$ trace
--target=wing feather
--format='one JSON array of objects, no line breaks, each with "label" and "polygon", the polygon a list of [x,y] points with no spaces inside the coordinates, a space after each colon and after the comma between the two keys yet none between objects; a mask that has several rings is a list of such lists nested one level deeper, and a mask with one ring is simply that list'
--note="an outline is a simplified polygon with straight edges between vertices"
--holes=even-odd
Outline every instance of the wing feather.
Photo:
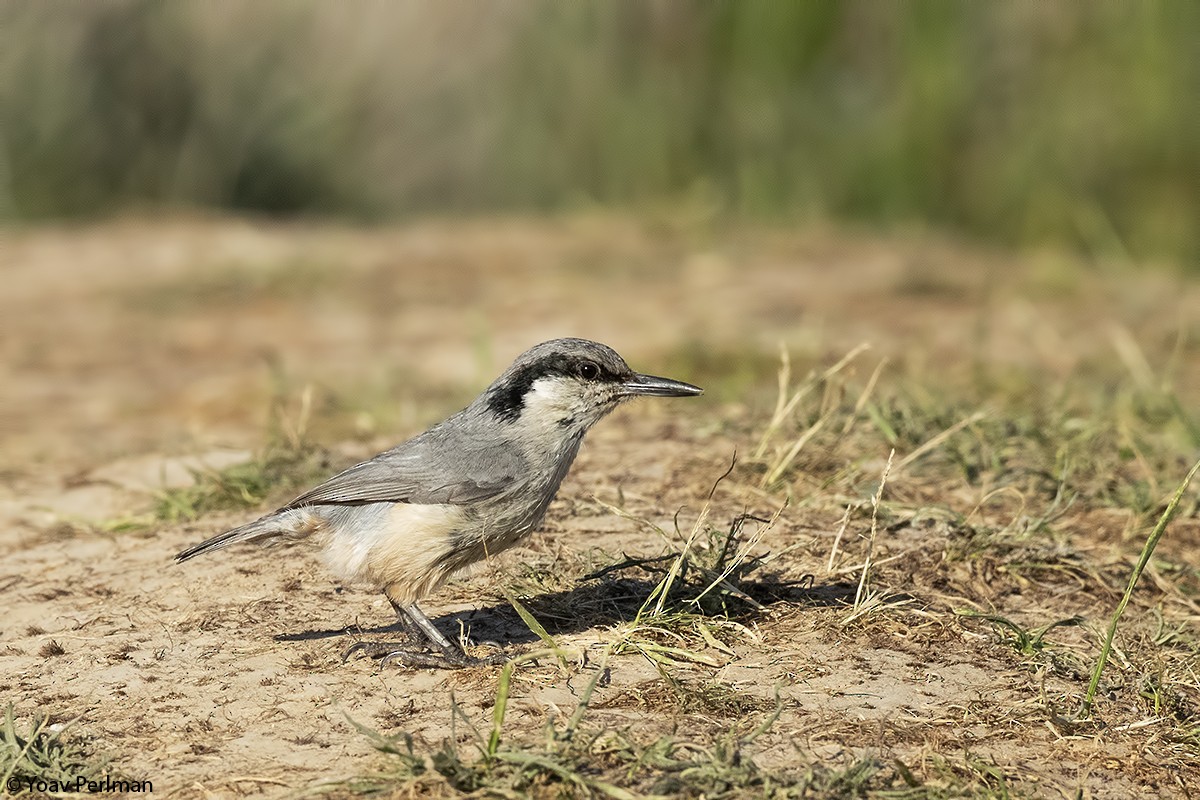
[{"label": "wing feather", "polygon": [[364,504],[378,502],[400,502],[418,504],[467,504],[494,497],[515,485],[526,471],[523,458],[510,446],[479,447],[458,437],[443,436],[419,437],[349,468],[293,500],[281,510],[324,504]]}]

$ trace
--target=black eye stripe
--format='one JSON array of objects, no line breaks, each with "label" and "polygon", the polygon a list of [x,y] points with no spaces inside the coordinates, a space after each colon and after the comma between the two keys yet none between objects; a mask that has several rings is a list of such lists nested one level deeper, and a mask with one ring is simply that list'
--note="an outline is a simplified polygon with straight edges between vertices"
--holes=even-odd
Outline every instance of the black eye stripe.
[{"label": "black eye stripe", "polygon": [[[488,408],[504,420],[512,421],[519,417],[524,406],[525,395],[539,378],[558,376],[591,382],[605,380],[617,381],[631,376],[632,372],[622,364],[618,367],[607,366],[601,361],[554,353],[513,369],[487,391],[485,402]],[[586,366],[595,369],[594,375]]]}]

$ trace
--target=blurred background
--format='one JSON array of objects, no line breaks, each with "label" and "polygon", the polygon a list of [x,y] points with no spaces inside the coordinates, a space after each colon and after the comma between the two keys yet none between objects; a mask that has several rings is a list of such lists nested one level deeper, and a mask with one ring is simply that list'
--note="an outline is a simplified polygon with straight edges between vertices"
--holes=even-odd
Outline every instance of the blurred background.
[{"label": "blurred background", "polygon": [[30,458],[97,462],[126,453],[258,447],[283,402],[324,442],[356,437],[392,441],[462,405],[528,345],[559,335],[605,340],[639,366],[706,385],[705,403],[741,404],[751,419],[771,410],[781,343],[792,352],[798,373],[827,366],[868,341],[883,391],[909,384],[974,408],[1003,396],[1062,409],[1072,380],[1081,381],[1089,409],[1108,408],[1125,386],[1154,396],[1187,442],[1200,442],[1200,425],[1184,414],[1200,391],[1200,280],[1200,3],[686,2],[406,2],[42,0],[0,3],[0,205],[4,218],[0,304],[0,474],[31,473]]},{"label": "blurred background", "polygon": [[126,0],[83,3],[49,1],[0,5],[3,138],[0,153],[0,210],[15,220],[93,217],[119,212],[194,208],[377,221],[446,213],[571,211],[590,208],[684,208],[688,213],[783,222],[826,220],[870,226],[932,227],[1003,246],[1051,245],[1098,257],[1196,267],[1200,250],[1200,5],[1193,2],[1103,3],[700,3],[677,0],[598,3],[357,2],[352,4],[290,1],[184,3]]}]

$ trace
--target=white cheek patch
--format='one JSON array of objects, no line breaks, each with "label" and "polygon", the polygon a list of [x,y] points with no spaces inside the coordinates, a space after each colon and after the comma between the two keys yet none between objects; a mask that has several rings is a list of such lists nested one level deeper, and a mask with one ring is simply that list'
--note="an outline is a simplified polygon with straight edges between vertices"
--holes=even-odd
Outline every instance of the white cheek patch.
[{"label": "white cheek patch", "polygon": [[535,381],[525,395],[520,422],[525,429],[534,432],[561,431],[565,425],[578,431],[585,430],[609,413],[619,402],[618,398],[605,398],[603,390],[563,377],[543,377]]},{"label": "white cheek patch", "polygon": [[576,411],[581,398],[578,386],[568,379],[543,377],[536,380],[525,396],[522,417],[527,415],[556,420],[560,418],[573,415]]},{"label": "white cheek patch", "polygon": [[578,384],[566,378],[556,377],[544,377],[535,381],[524,397],[523,407],[517,425],[522,432],[520,437],[524,444],[540,460],[550,453],[557,453],[563,445],[565,432],[576,427],[586,427],[591,422],[586,403]]}]

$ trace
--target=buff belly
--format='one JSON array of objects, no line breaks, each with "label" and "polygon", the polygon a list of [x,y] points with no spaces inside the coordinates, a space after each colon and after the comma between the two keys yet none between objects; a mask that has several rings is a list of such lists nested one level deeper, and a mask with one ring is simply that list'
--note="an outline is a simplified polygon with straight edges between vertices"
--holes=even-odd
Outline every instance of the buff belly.
[{"label": "buff belly", "polygon": [[332,573],[349,582],[365,582],[384,589],[390,599],[402,605],[414,603],[429,594],[451,577],[458,568],[453,564],[456,538],[465,521],[465,511],[459,506],[377,503],[358,506],[328,507],[321,509],[325,522],[323,560]]}]

